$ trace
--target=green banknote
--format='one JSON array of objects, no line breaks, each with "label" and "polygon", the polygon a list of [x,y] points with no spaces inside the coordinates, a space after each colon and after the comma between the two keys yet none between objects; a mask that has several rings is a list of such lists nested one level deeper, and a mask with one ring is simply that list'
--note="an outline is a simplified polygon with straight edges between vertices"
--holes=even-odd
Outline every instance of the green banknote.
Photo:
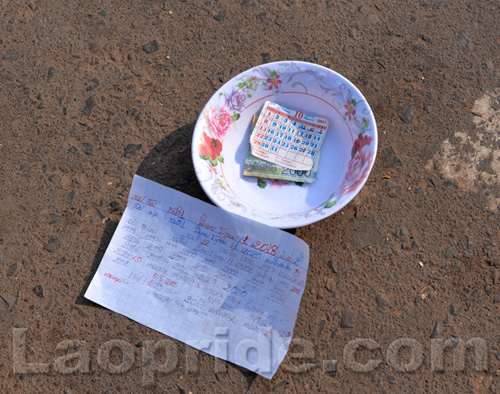
[{"label": "green banknote", "polygon": [[[320,152],[317,155],[312,169],[307,171],[295,170],[279,166],[279,165],[269,162],[255,156],[251,152],[251,147],[249,143],[243,174],[244,176],[248,176],[261,178],[282,180],[303,183],[311,183],[316,181]],[[252,132],[258,118],[258,115],[256,113],[252,120]]]}]

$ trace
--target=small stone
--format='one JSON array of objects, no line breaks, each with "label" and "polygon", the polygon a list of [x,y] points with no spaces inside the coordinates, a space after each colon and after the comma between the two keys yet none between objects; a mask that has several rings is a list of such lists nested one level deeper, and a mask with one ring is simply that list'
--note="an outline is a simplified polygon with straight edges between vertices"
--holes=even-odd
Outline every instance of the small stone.
[{"label": "small stone", "polygon": [[423,43],[420,41],[412,45],[412,49],[415,50],[417,50],[422,47]]},{"label": "small stone", "polygon": [[380,226],[378,221],[375,216],[367,214],[362,216],[360,214],[354,223],[353,221],[353,227],[350,233],[348,241],[352,246],[359,250],[378,243],[383,241],[385,239],[383,235],[380,230]]},{"label": "small stone", "polygon": [[310,56],[305,59],[307,62],[314,63],[319,63],[319,60],[317,56],[315,51],[313,51]]},{"label": "small stone", "polygon": [[337,372],[338,368],[338,361],[336,360],[323,360],[323,372]]},{"label": "small stone", "polygon": [[330,267],[330,268],[334,273],[338,273],[338,264],[332,260],[331,259],[328,263],[328,267]]},{"label": "small stone", "polygon": [[139,115],[139,111],[138,108],[134,108],[136,107],[132,108],[126,111],[127,115],[134,117],[137,117],[135,116]]},{"label": "small stone", "polygon": [[379,57],[384,55],[383,49],[381,47],[377,47],[375,48],[374,49],[374,55]]},{"label": "small stone", "polygon": [[159,50],[159,45],[157,41],[155,40],[152,41],[146,44],[142,47],[142,50],[148,54],[151,54]]},{"label": "small stone", "polygon": [[380,294],[376,295],[377,309],[380,313],[387,313],[390,308],[390,303],[384,295]]},{"label": "small stone", "polygon": [[344,310],[342,314],[341,323],[341,327],[346,328],[353,328],[355,324],[355,320],[356,318],[355,313],[349,310]]},{"label": "small stone", "polygon": [[386,168],[398,167],[402,165],[402,162],[392,146],[387,147],[382,153],[382,159],[383,163]]},{"label": "small stone", "polygon": [[320,336],[325,326],[326,322],[325,320],[321,320],[319,324],[318,333],[318,337]]},{"label": "small stone", "polygon": [[17,263],[14,263],[10,265],[7,271],[7,277],[11,277],[15,275],[17,271]]},{"label": "small stone", "polygon": [[81,110],[81,114],[85,116],[89,116],[92,112],[96,105],[95,98],[92,96],[85,101],[84,107]]},{"label": "small stone", "polygon": [[384,187],[387,191],[388,196],[392,198],[400,197],[403,193],[403,185],[395,180],[391,179],[392,180],[384,180]]},{"label": "small stone", "polygon": [[214,16],[214,19],[218,21],[221,21],[225,19],[227,14],[227,10],[225,9],[220,11],[219,10],[219,14]]},{"label": "small stone", "polygon": [[270,22],[270,18],[269,18],[267,13],[265,12],[263,12],[256,15],[256,19],[264,23],[268,23]]},{"label": "small stone", "polygon": [[457,313],[456,310],[455,306],[452,303],[449,307],[449,313],[454,316],[456,316]]},{"label": "small stone", "polygon": [[33,289],[34,294],[41,298],[44,297],[44,291],[42,286],[40,285],[36,285]]},{"label": "small stone", "polygon": [[58,184],[60,182],[61,178],[61,176],[57,174],[53,174],[47,179],[50,179],[48,180],[54,184]]},{"label": "small stone", "polygon": [[51,237],[49,241],[44,247],[44,250],[49,251],[47,252],[53,253],[57,251],[60,247],[61,246],[59,241],[57,237]]},{"label": "small stone", "polygon": [[465,271],[464,270],[464,268],[461,262],[457,260],[453,262],[454,267],[458,269],[461,272]]},{"label": "small stone", "polygon": [[436,322],[432,332],[430,335],[430,337],[431,339],[436,337],[439,333],[439,322]]},{"label": "small stone", "polygon": [[355,29],[351,28],[348,31],[349,37],[352,38],[356,38],[357,36],[357,31]]},{"label": "small stone", "polygon": [[90,84],[88,85],[86,89],[87,91],[91,91],[99,87],[100,83],[100,81],[96,78],[94,78],[90,80]]},{"label": "small stone", "polygon": [[412,249],[418,249],[420,246],[417,241],[413,241],[412,245],[411,246]]},{"label": "small stone", "polygon": [[454,252],[452,248],[449,246],[447,246],[444,253],[445,258],[450,258],[454,256]]},{"label": "small stone", "polygon": [[47,82],[50,82],[53,78],[55,75],[55,71],[56,71],[54,67],[50,66],[52,67],[49,67],[47,75]]},{"label": "small stone", "polygon": [[142,148],[142,144],[128,144],[125,148],[124,152],[124,156],[127,158],[129,158],[135,156]]},{"label": "small stone", "polygon": [[470,32],[468,27],[466,27],[460,31],[458,37],[459,35],[459,39],[468,47],[470,46],[471,41]]},{"label": "small stone", "polygon": [[49,218],[48,223],[50,224],[54,224],[60,221],[61,220],[61,216],[56,214],[51,213],[50,215],[49,213]]},{"label": "small stone", "polygon": [[271,62],[271,57],[270,53],[261,53],[262,62],[264,63],[268,63]]},{"label": "small stone", "polygon": [[111,213],[119,210],[122,206],[122,204],[118,201],[115,200],[110,203],[110,211]]},{"label": "small stone", "polygon": [[500,267],[500,265],[499,261],[495,258],[494,257],[492,258],[488,258],[487,261],[488,264],[493,267]]},{"label": "small stone", "polygon": [[495,284],[499,284],[500,282],[500,273],[499,271],[495,269],[492,273],[492,283]]},{"label": "small stone", "polygon": [[92,144],[84,142],[85,143],[81,143],[81,148],[82,150],[85,154],[90,156],[94,154],[94,147]]},{"label": "small stone", "polygon": [[157,16],[156,20],[152,22],[152,24],[153,26],[160,25],[164,23],[164,20],[158,16]]},{"label": "small stone", "polygon": [[500,295],[498,295],[493,298],[493,303],[500,303]]},{"label": "small stone", "polygon": [[20,381],[21,380],[24,380],[26,376],[25,374],[21,373],[19,376]]},{"label": "small stone", "polygon": [[79,152],[78,151],[78,150],[75,146],[72,146],[69,148],[69,152],[74,154],[75,153]]},{"label": "small stone", "polygon": [[399,116],[402,121],[406,123],[412,123],[414,120],[414,107],[412,106],[408,106],[404,108],[402,112],[399,113]]},{"label": "small stone", "polygon": [[472,388],[476,387],[475,386],[474,381],[471,379],[469,379],[468,382],[468,386]]},{"label": "small stone", "polygon": [[402,236],[406,236],[408,234],[408,230],[407,229],[403,227],[404,228],[400,228],[399,233]]}]

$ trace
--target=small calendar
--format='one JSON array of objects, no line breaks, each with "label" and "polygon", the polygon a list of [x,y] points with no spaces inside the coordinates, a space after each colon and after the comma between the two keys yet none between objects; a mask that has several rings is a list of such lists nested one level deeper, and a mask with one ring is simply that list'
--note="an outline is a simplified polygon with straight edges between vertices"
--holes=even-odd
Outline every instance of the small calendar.
[{"label": "small calendar", "polygon": [[250,139],[253,155],[270,162],[295,170],[310,170],[313,166],[328,128],[328,120],[289,109],[270,101],[266,101]]}]

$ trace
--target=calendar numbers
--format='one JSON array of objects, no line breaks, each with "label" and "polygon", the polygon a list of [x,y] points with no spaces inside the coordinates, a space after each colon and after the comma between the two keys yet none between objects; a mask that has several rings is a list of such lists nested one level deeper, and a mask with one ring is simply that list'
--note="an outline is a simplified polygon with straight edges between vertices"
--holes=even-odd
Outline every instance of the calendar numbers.
[{"label": "calendar numbers", "polygon": [[291,169],[300,170],[310,170],[315,162],[315,157],[322,144],[328,125],[328,120],[324,119],[298,111],[287,109],[267,100],[264,104],[262,112],[258,119],[251,137],[252,153],[256,156]]}]

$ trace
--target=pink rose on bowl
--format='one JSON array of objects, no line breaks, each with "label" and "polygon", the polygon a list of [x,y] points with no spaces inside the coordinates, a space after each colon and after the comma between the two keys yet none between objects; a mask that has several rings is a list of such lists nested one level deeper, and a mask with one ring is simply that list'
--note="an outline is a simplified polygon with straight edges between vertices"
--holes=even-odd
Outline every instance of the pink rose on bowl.
[{"label": "pink rose on bowl", "polygon": [[232,121],[230,115],[227,111],[222,108],[218,109],[211,109],[206,111],[204,116],[207,123],[208,127],[206,131],[209,137],[220,140],[222,140],[226,133]]},{"label": "pink rose on bowl", "polygon": [[369,135],[362,136],[364,135],[360,132],[358,137],[355,141],[352,148],[351,153],[351,158],[353,158],[358,151],[362,150],[364,146],[370,145],[370,144],[373,139],[374,138],[367,136]]},{"label": "pink rose on bowl", "polygon": [[370,165],[372,157],[372,152],[367,152],[366,149],[357,151],[354,156],[349,162],[349,166],[339,190],[339,197],[340,197],[348,193],[354,192],[364,181],[368,177],[370,170]]}]

